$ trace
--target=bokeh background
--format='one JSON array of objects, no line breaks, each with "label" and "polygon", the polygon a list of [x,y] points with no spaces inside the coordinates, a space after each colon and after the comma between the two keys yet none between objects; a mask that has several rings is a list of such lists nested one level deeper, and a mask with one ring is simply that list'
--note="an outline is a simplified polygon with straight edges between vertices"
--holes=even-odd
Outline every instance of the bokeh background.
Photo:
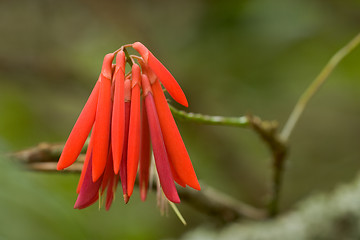
[{"label": "bokeh background", "polygon": [[[169,68],[184,90],[190,103],[187,111],[216,115],[239,116],[250,113],[269,120],[277,120],[282,126],[299,96],[335,52],[360,31],[360,2],[356,0],[311,0],[175,1],[152,0],[112,1],[1,0],[0,5],[0,152],[7,153],[34,146],[41,142],[64,142],[68,135],[98,76],[103,56],[125,44],[140,40]],[[217,219],[209,217],[183,203],[179,207],[189,225],[185,228],[170,210],[168,217],[161,217],[153,193],[144,204],[135,193],[128,205],[124,205],[119,192],[110,212],[99,211],[97,205],[81,211],[73,210],[78,176],[69,174],[51,174],[28,172],[1,155],[0,160],[0,239],[160,239],[175,238],[202,225],[218,226]],[[360,48],[349,55],[334,72],[306,110],[291,138],[291,151],[286,170],[281,205],[282,211],[292,210],[298,202],[318,192],[329,192],[338,185],[351,181],[360,169]],[[270,182],[270,163],[267,149],[254,133],[249,130],[199,125],[179,122],[179,127],[200,180],[254,206],[264,207],[268,198]]]}]

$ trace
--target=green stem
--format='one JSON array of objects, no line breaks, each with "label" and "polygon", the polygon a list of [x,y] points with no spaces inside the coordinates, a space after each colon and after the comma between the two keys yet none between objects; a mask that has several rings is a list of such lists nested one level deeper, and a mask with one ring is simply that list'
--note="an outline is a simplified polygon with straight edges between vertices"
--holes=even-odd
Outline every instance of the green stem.
[{"label": "green stem", "polygon": [[172,113],[175,117],[182,120],[189,121],[202,124],[213,125],[232,126],[244,128],[248,128],[250,124],[248,117],[244,116],[240,117],[233,117],[213,116],[205,115],[197,113],[188,113],[184,111],[178,110],[172,106],[170,105],[169,105]]},{"label": "green stem", "polygon": [[133,63],[129,54],[126,48],[124,47],[123,51],[124,51],[126,59],[126,60],[131,67],[132,67]]},{"label": "green stem", "polygon": [[350,53],[359,45],[360,41],[360,32],[346,45],[342,48],[336,53],[332,57],[325,66],[319,74],[313,81],[301,96],[295,106],[293,110],[280,135],[282,140],[287,141],[289,138],[292,132],[303,112],[305,108],[309,101],[320,88],[335,68],[341,61],[345,57]]}]

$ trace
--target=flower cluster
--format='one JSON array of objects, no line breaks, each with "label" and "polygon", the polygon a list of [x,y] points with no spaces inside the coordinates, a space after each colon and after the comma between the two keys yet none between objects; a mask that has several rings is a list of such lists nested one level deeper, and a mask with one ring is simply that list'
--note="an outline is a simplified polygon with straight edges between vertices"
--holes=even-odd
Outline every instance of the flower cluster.
[{"label": "flower cluster", "polygon": [[[187,185],[195,189],[201,190],[187,151],[170,110],[161,85],[161,83],[174,100],[187,107],[188,103],[182,90],[172,75],[154,55],[142,43],[136,42],[130,45],[125,45],[118,50],[105,56],[99,78],[92,92],[74,126],[65,145],[57,166],[58,171],[66,168],[73,164],[79,155],[87,138],[91,134],[82,171],[77,189],[78,196],[74,208],[81,209],[91,205],[106,191],[106,209],[110,208],[119,179],[121,183],[125,202],[127,202],[132,194],[138,169],[139,169],[139,184],[141,199],[145,201],[149,185],[149,172],[152,147],[158,178],[163,192],[169,201],[176,203],[180,202],[175,183],[183,187]],[[134,49],[142,56],[129,56],[124,53],[129,46]],[[127,62],[131,63],[131,71],[125,74],[125,66]]]}]

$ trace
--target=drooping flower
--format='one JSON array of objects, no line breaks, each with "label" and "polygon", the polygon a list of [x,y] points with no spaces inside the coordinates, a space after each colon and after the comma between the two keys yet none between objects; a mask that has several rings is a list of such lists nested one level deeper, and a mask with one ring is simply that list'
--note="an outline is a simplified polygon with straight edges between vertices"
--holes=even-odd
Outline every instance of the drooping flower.
[{"label": "drooping flower", "polygon": [[[77,189],[78,196],[74,208],[82,209],[94,203],[106,192],[105,209],[109,209],[114,198],[114,193],[120,179],[123,192],[124,200],[127,204],[133,192],[136,176],[139,168],[139,183],[141,200],[145,200],[149,188],[151,160],[151,148],[154,156],[156,171],[161,189],[168,200],[178,204],[180,200],[176,189],[175,182],[183,187],[187,185],[200,191],[200,186],[188,154],[170,110],[162,88],[160,82],[174,99],[174,100],[185,106],[189,106],[186,97],[176,80],[164,66],[143,44],[137,42],[130,45],[125,45],[118,50],[105,56],[99,78],[87,102],[73,128],[65,145],[57,166],[58,171],[68,167],[77,159],[91,131],[91,135]],[[125,49],[130,46],[140,53],[140,57],[126,57]],[[126,74],[125,69],[126,62],[131,63],[131,71]],[[116,65],[112,64],[115,57]],[[135,59],[140,65],[136,64]]]}]

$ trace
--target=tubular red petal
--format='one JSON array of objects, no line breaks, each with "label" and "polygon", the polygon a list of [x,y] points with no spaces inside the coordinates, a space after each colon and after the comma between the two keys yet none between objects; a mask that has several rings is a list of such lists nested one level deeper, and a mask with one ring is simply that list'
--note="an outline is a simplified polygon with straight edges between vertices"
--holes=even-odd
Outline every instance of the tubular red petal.
[{"label": "tubular red petal", "polygon": [[190,159],[176,124],[169,108],[164,94],[160,84],[157,80],[152,86],[152,89],[154,96],[155,103],[160,122],[161,128],[163,134],[167,152],[168,152],[170,161],[173,168],[174,176],[178,176],[180,180],[179,182],[177,181],[180,185],[186,184],[195,189],[200,190],[200,186],[198,181]]},{"label": "tubular red petal", "polygon": [[98,200],[99,196],[97,193],[96,195],[85,204],[81,205],[78,206],[80,207],[75,207],[74,205],[74,209],[80,209],[78,210],[86,208],[90,206],[96,202]]},{"label": "tubular red petal", "polygon": [[132,101],[131,100],[131,81],[129,76],[125,79],[124,86],[124,99],[125,103],[128,102]]},{"label": "tubular red petal", "polygon": [[152,91],[148,76],[144,74],[142,74],[142,85],[143,95],[144,97],[148,95],[150,92],[152,95]]},{"label": "tubular red petal", "polygon": [[103,178],[101,188],[101,196],[104,192],[104,191],[112,177],[113,177],[114,173],[113,166],[113,157],[112,152],[111,143],[110,143],[108,155],[108,157],[105,169],[103,176]]},{"label": "tubular red petal", "polygon": [[158,77],[161,82],[172,97],[175,101],[185,106],[186,107],[188,107],[188,103],[185,95],[181,88],[175,79],[172,75],[162,63],[140,42],[136,42],[131,46],[136,50],[137,50],[144,60],[152,70]]},{"label": "tubular red petal", "polygon": [[147,116],[145,104],[145,100],[143,100],[143,105],[141,119],[141,146],[139,170],[139,180],[140,196],[142,201],[146,201],[147,192],[149,184],[149,180],[150,160],[150,136]]},{"label": "tubular red petal", "polygon": [[125,129],[124,142],[122,158],[120,166],[120,178],[122,186],[124,199],[125,203],[127,203],[129,199],[127,192],[127,162],[128,142],[128,134],[129,130],[130,114],[130,106],[131,108],[130,102],[125,102]]},{"label": "tubular red petal", "polygon": [[124,91],[124,85],[125,63],[125,55],[123,51],[120,51],[117,55],[116,60],[115,81],[114,98],[112,114],[111,133],[112,148],[113,154],[114,173],[116,174],[119,172],[123,149],[124,138],[125,118],[125,114]]},{"label": "tubular red petal", "polygon": [[86,157],[84,162],[80,177],[77,187],[76,192],[78,195],[80,192],[81,186],[82,186],[85,174],[88,166],[88,162],[89,162],[87,157]]},{"label": "tubular red petal", "polygon": [[57,165],[57,170],[61,170],[73,164],[79,155],[88,136],[90,132],[95,120],[97,104],[99,95],[100,81],[97,82],[89,98],[86,103],[75,124],[67,140]]},{"label": "tubular red petal", "polygon": [[110,208],[114,198],[114,191],[115,191],[114,187],[114,183],[117,178],[116,177],[112,171],[112,176],[110,177],[108,185],[106,198],[105,209],[108,211]]},{"label": "tubular red petal", "polygon": [[109,152],[109,156],[107,165],[105,170],[102,184],[101,189],[101,193],[102,195],[104,191],[107,186],[106,200],[105,207],[106,210],[109,210],[111,206],[112,202],[114,198],[114,192],[116,188],[115,180],[116,182],[118,179],[117,175],[114,174],[111,146],[110,145]]},{"label": "tubular red petal", "polygon": [[111,54],[105,56],[102,70],[101,79],[100,78],[101,83],[98,103],[97,107],[96,116],[94,127],[93,165],[92,171],[93,171],[92,177],[94,182],[101,176],[105,168],[108,152],[110,132],[111,108],[112,108],[111,93],[111,79],[107,77],[111,71],[111,67],[112,61]]},{"label": "tubular red petal", "polygon": [[92,139],[90,136],[90,141],[88,146],[86,154],[85,159],[82,170],[78,184],[77,188],[76,193],[79,194],[84,178],[87,168],[92,151]]},{"label": "tubular red petal", "polygon": [[139,85],[141,80],[140,71],[140,67],[135,64],[132,67],[132,86],[133,86],[131,94],[131,102],[130,117],[129,130],[128,145],[127,168],[127,191],[129,198],[132,194],[134,185],[136,177],[136,173],[138,168],[139,157],[140,151],[140,87]]},{"label": "tubular red petal", "polygon": [[175,203],[179,203],[180,201],[175,185],[173,177],[171,171],[169,162],[168,157],[165,146],[157,113],[153,97],[150,92],[145,98],[145,102],[147,115],[148,119],[152,146],[154,154],[156,167],[158,174],[161,186],[166,197],[171,201]]},{"label": "tubular red petal", "polygon": [[91,174],[92,174],[92,163],[93,155],[91,154],[89,161],[89,163],[85,174],[83,183],[80,190],[78,197],[74,206],[75,209],[81,209],[86,207],[90,205],[96,201],[98,197],[98,192],[101,185],[102,180],[101,176],[97,181],[93,182]]}]

